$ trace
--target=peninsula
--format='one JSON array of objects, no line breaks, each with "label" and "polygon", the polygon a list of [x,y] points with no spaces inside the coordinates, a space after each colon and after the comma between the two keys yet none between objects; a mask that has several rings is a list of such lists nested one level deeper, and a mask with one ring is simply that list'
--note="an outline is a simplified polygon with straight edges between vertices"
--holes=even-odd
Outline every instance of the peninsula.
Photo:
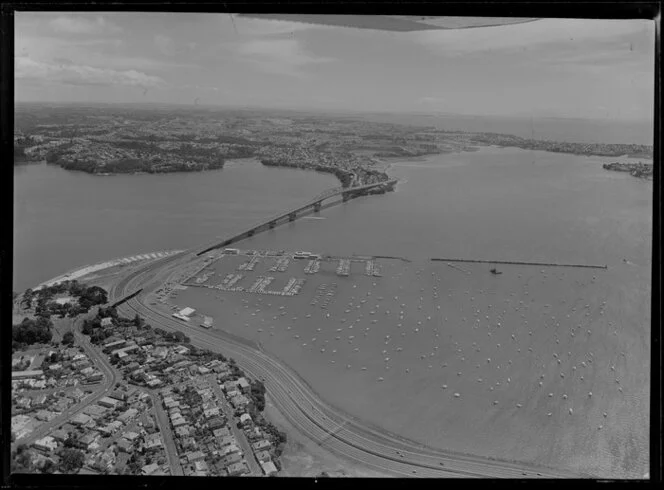
[{"label": "peninsula", "polygon": [[640,162],[632,163],[628,163],[612,162],[614,163],[603,164],[603,168],[607,170],[625,172],[629,172],[632,176],[640,178],[652,178],[653,174],[653,165],[651,164]]},{"label": "peninsula", "polygon": [[20,104],[16,106],[14,144],[14,164],[40,160],[67,169],[97,174],[186,172],[220,169],[228,159],[257,158],[263,165],[292,167],[330,173],[336,176],[344,188],[372,184],[390,179],[383,169],[384,159],[417,157],[436,154],[470,151],[488,145],[584,155],[608,156],[639,155],[652,157],[652,146],[630,144],[587,144],[528,139],[506,134],[450,131],[433,127],[368,121],[360,116],[346,117],[289,111],[160,106],[69,105],[52,107],[44,104]]}]

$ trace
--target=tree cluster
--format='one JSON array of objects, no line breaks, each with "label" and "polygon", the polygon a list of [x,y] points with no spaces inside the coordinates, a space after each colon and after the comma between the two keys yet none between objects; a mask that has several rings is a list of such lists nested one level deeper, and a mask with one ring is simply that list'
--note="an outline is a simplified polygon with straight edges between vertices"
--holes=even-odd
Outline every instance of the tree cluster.
[{"label": "tree cluster", "polygon": [[33,468],[32,459],[29,452],[24,444],[19,444],[16,448],[11,455],[11,473],[27,473],[32,472]]},{"label": "tree cluster", "polygon": [[52,322],[47,318],[39,317],[34,320],[26,317],[20,324],[12,326],[12,351],[17,350],[29,345],[40,343],[49,343],[52,338]]},{"label": "tree cluster", "polygon": [[265,409],[265,396],[266,390],[264,385],[261,381],[257,380],[250,383],[250,395],[254,402],[258,411],[261,412]]},{"label": "tree cluster", "polygon": [[60,462],[59,469],[64,473],[71,473],[79,469],[83,465],[85,458],[83,452],[77,449],[69,448],[64,448],[60,454]]},{"label": "tree cluster", "polygon": [[62,344],[68,346],[73,346],[74,344],[75,338],[73,332],[69,331],[63,335]]},{"label": "tree cluster", "polygon": [[[107,293],[103,288],[96,286],[87,287],[75,281],[65,281],[48,287],[44,287],[36,291],[31,289],[26,290],[24,294],[21,303],[26,307],[30,307],[36,300],[35,315],[47,318],[53,315],[59,315],[62,319],[66,316],[74,317],[80,314],[87,313],[91,307],[99,304],[103,304],[107,302]],[[77,299],[76,304],[71,303],[59,304],[52,300],[55,295],[64,293],[68,294]]]}]

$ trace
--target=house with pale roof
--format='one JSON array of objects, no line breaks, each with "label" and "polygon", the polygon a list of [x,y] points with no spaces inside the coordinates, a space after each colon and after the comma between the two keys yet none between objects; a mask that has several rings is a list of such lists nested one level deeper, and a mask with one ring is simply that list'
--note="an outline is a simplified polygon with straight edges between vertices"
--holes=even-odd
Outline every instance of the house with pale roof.
[{"label": "house with pale roof", "polygon": [[249,471],[246,465],[243,461],[235,463],[234,463],[230,465],[227,467],[228,475],[231,476],[238,476],[244,474],[249,473]]},{"label": "house with pale roof", "polygon": [[58,444],[52,436],[46,436],[40,439],[39,439],[33,443],[33,448],[46,452],[51,452],[58,448]]},{"label": "house with pale roof", "polygon": [[271,456],[269,452],[264,450],[256,453],[255,452],[256,459],[260,462],[264,462],[271,461]]},{"label": "house with pale roof", "polygon": [[264,440],[259,441],[251,444],[251,445],[254,450],[254,451],[258,451],[262,450],[269,449],[272,445],[270,441],[264,439]]},{"label": "house with pale roof", "polygon": [[276,467],[273,462],[269,461],[267,462],[261,462],[261,467],[263,471],[266,476],[270,476],[277,473],[278,471]]},{"label": "house with pale roof", "polygon": [[159,469],[159,465],[155,463],[151,463],[151,464],[143,466],[141,470],[142,474],[148,476],[148,475],[152,475],[154,473]]}]

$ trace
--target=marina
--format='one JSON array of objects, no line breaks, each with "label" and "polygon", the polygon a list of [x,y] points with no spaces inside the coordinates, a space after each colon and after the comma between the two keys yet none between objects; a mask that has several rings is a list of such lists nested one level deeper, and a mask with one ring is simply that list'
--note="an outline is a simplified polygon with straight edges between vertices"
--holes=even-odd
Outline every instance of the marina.
[{"label": "marina", "polygon": [[[351,413],[361,414],[368,400],[383,407],[379,415],[373,414],[389,430],[393,430],[413,408],[429,414],[425,421],[409,425],[409,435],[434,446],[444,426],[446,440],[467,451],[478,449],[467,435],[470,427],[480,425],[501,439],[533,437],[536,431],[524,430],[513,435],[488,421],[494,417],[507,417],[511,410],[519,410],[534,425],[540,417],[564,417],[571,430],[589,423],[599,425],[592,413],[581,408],[591,390],[596,400],[601,377],[592,365],[591,347],[609,333],[601,325],[611,321],[611,296],[606,284],[608,271],[583,268],[551,269],[520,265],[501,270],[501,276],[494,276],[483,263],[470,263],[456,271],[445,262],[404,260],[380,259],[373,256],[332,257],[321,254],[321,259],[291,260],[286,274],[267,273],[275,264],[265,260],[255,261],[255,271],[243,271],[247,291],[216,291],[212,288],[194,287],[175,291],[174,305],[188,305],[215,319],[234,335],[241,335],[282,359]],[[629,389],[609,367],[611,384],[604,390],[605,396],[629,396]],[[216,264],[208,283],[237,267],[225,256],[208,264]],[[453,414],[463,413],[463,422],[457,430],[448,424],[447,406],[452,399],[456,407]],[[332,280],[358,261],[363,267],[338,281]],[[293,253],[284,252],[283,256],[271,256],[269,260],[284,264],[284,257],[293,258]],[[247,255],[240,251],[235,260],[244,264]],[[270,277],[270,292],[260,287]],[[267,257],[267,251],[257,251],[257,255]],[[182,285],[192,286],[196,279]]]}]

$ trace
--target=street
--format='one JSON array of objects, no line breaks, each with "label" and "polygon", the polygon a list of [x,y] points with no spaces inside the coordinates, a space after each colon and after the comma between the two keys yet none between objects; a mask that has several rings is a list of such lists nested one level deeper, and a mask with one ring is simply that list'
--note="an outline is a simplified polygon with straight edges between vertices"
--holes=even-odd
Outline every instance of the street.
[{"label": "street", "polygon": [[255,457],[252,449],[249,444],[243,431],[237,428],[238,419],[234,416],[234,412],[232,408],[229,404],[218,383],[213,375],[207,375],[207,381],[221,402],[222,408],[229,422],[228,423],[235,437],[238,442],[248,464],[251,476],[262,476],[263,472]]},{"label": "street", "polygon": [[[44,423],[38,427],[31,433],[20,439],[14,442],[16,445],[21,444],[29,445],[48,434],[53,429],[67,422],[86,407],[96,402],[107,395],[112,391],[117,379],[117,374],[115,370],[108,361],[105,355],[98,351],[91,345],[89,341],[79,330],[82,324],[83,318],[77,318],[72,330],[74,334],[77,345],[83,347],[93,364],[99,368],[104,374],[104,381],[99,385],[93,385],[95,392],[85,400],[69,408],[49,422]],[[86,316],[96,315],[96,308]]]},{"label": "street", "polygon": [[144,390],[151,395],[153,405],[152,410],[155,417],[155,421],[160,429],[166,454],[172,474],[178,476],[182,476],[184,474],[180,461],[167,415],[162,407],[160,398],[156,393],[151,390]]}]

